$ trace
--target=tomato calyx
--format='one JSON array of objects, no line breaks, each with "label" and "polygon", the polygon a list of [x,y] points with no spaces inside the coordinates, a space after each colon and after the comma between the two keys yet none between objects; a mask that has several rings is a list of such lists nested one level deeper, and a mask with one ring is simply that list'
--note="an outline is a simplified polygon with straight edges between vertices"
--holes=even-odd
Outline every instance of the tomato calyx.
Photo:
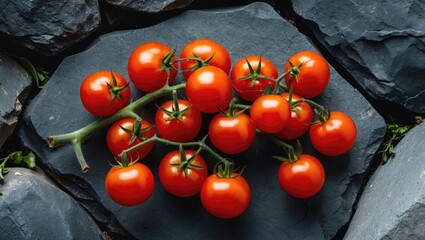
[{"label": "tomato calyx", "polygon": [[115,77],[115,76],[111,70],[111,77],[113,82],[112,86],[110,83],[106,82],[107,85],[111,95],[110,96],[110,101],[112,101],[116,98],[117,98],[122,101],[123,99],[121,93],[123,91],[127,89],[129,85],[129,82],[127,82],[124,86],[120,87],[118,86],[117,81]]},{"label": "tomato calyx", "polygon": [[272,157],[276,159],[283,162],[287,162],[292,163],[297,161],[300,157],[303,151],[302,146],[299,140],[296,141],[296,145],[295,148],[291,145],[282,141],[271,134],[268,134],[257,129],[257,133],[264,135],[264,136],[277,145],[284,149],[288,156],[286,157],[278,156],[274,156]]},{"label": "tomato calyx", "polygon": [[132,136],[129,143],[130,144],[134,143],[134,142],[136,139],[147,140],[147,138],[141,134],[151,128],[151,126],[145,128],[141,128],[142,126],[142,118],[139,117],[135,119],[132,129],[129,129],[124,127],[120,125],[120,128],[125,132],[131,135]]},{"label": "tomato calyx", "polygon": [[239,99],[235,97],[233,98],[232,98],[229,104],[227,111],[225,111],[219,108],[217,108],[220,114],[224,115],[223,116],[231,118],[231,117],[235,117],[241,114],[251,107],[249,105],[237,104],[238,100]]},{"label": "tomato calyx", "polygon": [[197,165],[196,165],[192,163],[196,158],[202,149],[203,148],[198,148],[198,150],[188,159],[186,156],[186,154],[182,145],[180,143],[179,147],[180,163],[173,164],[169,164],[172,166],[176,166],[180,172],[182,169],[186,178],[190,175],[189,174],[188,169],[203,169],[204,167]]},{"label": "tomato calyx", "polygon": [[313,101],[308,99],[302,98],[303,99],[293,102],[296,104],[298,104],[302,102],[306,102],[313,106],[314,110],[313,111],[315,115],[317,118],[317,120],[316,120],[311,123],[312,125],[317,124],[322,124],[326,122],[330,117],[330,111],[329,111],[323,106]]},{"label": "tomato calyx", "polygon": [[287,100],[290,106],[292,111],[296,113],[298,115],[300,115],[300,112],[298,108],[296,107],[303,101],[293,101],[292,96],[293,96],[293,92],[292,87],[290,87],[288,93],[288,100]]},{"label": "tomato calyx", "polygon": [[244,81],[251,80],[250,87],[253,87],[256,81],[258,81],[259,78],[263,78],[271,80],[275,80],[274,78],[261,74],[261,57],[260,55],[257,70],[256,68],[255,72],[252,66],[246,57],[245,58],[250,73],[243,77],[235,79]]},{"label": "tomato calyx", "polygon": [[297,66],[296,66],[290,61],[287,62],[290,64],[291,68],[288,70],[286,75],[288,74],[292,75],[291,76],[289,81],[292,81],[295,77],[295,81],[298,82],[298,77],[301,71],[301,67],[303,66],[304,62],[302,62]]},{"label": "tomato calyx", "polygon": [[175,49],[171,52],[165,55],[161,61],[160,71],[161,71],[165,70],[167,75],[167,84],[170,77],[170,70],[178,70],[177,68],[172,65],[176,63],[171,59],[176,56],[175,55],[176,49],[174,48]]},{"label": "tomato calyx", "polygon": [[158,107],[160,110],[169,116],[166,120],[166,121],[170,121],[176,119],[180,121],[183,121],[183,116],[191,109],[192,105],[189,106],[182,110],[179,109],[179,104],[177,95],[177,91],[173,90],[172,94],[173,96],[173,101],[174,103],[172,107],[172,110],[170,111],[159,106]]},{"label": "tomato calyx", "polygon": [[299,140],[298,141],[297,139],[295,148],[290,145],[281,141],[280,140],[278,145],[284,148],[284,149],[287,153],[288,157],[277,156],[273,156],[273,158],[283,162],[293,163],[299,160],[301,155],[302,155],[303,150],[301,144]]},{"label": "tomato calyx", "polygon": [[233,162],[226,159],[226,161],[221,161],[216,164],[214,168],[214,173],[217,177],[222,178],[236,178],[242,175],[243,171],[245,170],[246,166],[243,166],[240,170],[236,169],[234,169],[234,164]]},{"label": "tomato calyx", "polygon": [[179,60],[182,61],[186,61],[191,60],[196,62],[189,68],[183,70],[183,72],[186,72],[193,71],[200,68],[207,66],[209,66],[209,62],[212,60],[215,55],[215,52],[208,58],[205,60],[204,60],[197,55],[196,53],[192,52],[193,58],[184,58]]}]

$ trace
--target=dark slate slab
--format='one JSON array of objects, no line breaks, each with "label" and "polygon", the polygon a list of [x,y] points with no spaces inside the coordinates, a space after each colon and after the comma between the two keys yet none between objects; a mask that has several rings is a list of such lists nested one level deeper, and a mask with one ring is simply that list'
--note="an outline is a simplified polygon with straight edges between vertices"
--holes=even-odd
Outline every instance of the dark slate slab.
[{"label": "dark slate slab", "polygon": [[362,239],[366,240],[371,239],[425,239],[425,152],[423,152],[425,131],[425,123],[422,123],[411,130],[396,147],[394,157],[386,164],[379,167],[369,181],[359,202],[358,207],[344,239]]},{"label": "dark slate slab", "polygon": [[396,0],[382,1],[363,1],[359,0],[351,1],[326,0],[312,1],[292,0],[294,11],[304,19],[307,26],[317,38],[367,92],[377,99],[398,103],[411,111],[418,113],[425,113],[425,66],[422,62],[425,62],[425,3],[421,0],[414,0],[400,1]]},{"label": "dark slate slab", "polygon": [[[191,40],[198,38],[208,38],[222,43],[229,51],[234,61],[246,55],[260,54],[272,60],[281,72],[286,59],[296,52],[307,49],[314,49],[308,40],[276,13],[268,4],[254,3],[245,7],[203,11],[188,11],[174,18],[152,27],[138,30],[117,32],[100,37],[96,43],[85,51],[64,60],[45,87],[26,110],[24,119],[25,123],[19,134],[24,144],[43,156],[45,165],[66,177],[70,176],[88,184],[83,187],[73,186],[68,188],[77,195],[84,195],[83,191],[94,191],[104,206],[112,212],[129,232],[139,239],[235,239],[331,239],[350,218],[353,204],[367,168],[383,137],[385,129],[384,121],[367,101],[332,69],[330,85],[318,101],[331,109],[344,111],[353,116],[359,130],[358,139],[352,151],[335,159],[321,156],[313,150],[307,138],[302,142],[306,152],[318,156],[323,162],[327,176],[323,190],[314,198],[306,200],[292,199],[280,189],[277,177],[279,162],[272,159],[272,155],[283,154],[279,149],[262,138],[257,136],[255,144],[250,150],[233,158],[240,165],[247,165],[246,177],[251,186],[253,195],[251,205],[243,216],[230,220],[220,220],[209,215],[203,210],[198,195],[188,199],[175,198],[166,193],[158,182],[152,198],[141,206],[126,208],[113,203],[106,195],[103,185],[104,178],[109,168],[108,160],[113,158],[107,151],[104,139],[106,130],[101,131],[82,147],[91,169],[88,173],[82,174],[70,145],[50,151],[44,141],[48,135],[64,133],[78,129],[94,120],[83,108],[78,95],[80,83],[87,74],[100,69],[113,69],[127,76],[127,59],[133,48],[145,41],[159,41],[180,49]],[[144,162],[153,170],[156,180],[159,161],[169,149],[158,144]],[[141,115],[149,120],[153,120],[154,105],[145,108]],[[205,155],[211,170],[216,161]],[[177,83],[184,78],[179,73]]]},{"label": "dark slate slab", "polygon": [[99,27],[100,21],[99,5],[97,0],[80,0],[70,1],[64,0],[56,1],[52,0],[46,1],[42,0],[26,1],[13,1],[1,0],[0,5],[2,8],[0,18],[0,35],[4,35],[16,43],[18,43],[31,50],[45,56],[55,55],[67,48],[87,37]]},{"label": "dark slate slab", "polygon": [[194,0],[169,0],[149,1],[145,1],[131,0],[127,1],[117,0],[104,0],[108,3],[118,7],[132,11],[151,13],[155,13],[168,11],[183,8],[191,4]]},{"label": "dark slate slab", "polygon": [[0,71],[1,75],[0,82],[0,149],[7,139],[12,133],[17,124],[22,108],[22,104],[24,104],[31,86],[31,76],[15,61],[8,56],[1,52],[0,53]]},{"label": "dark slate slab", "polygon": [[78,203],[50,182],[47,177],[37,172],[23,168],[9,168],[10,172],[5,177],[5,183],[1,185],[2,194],[0,204],[0,220],[1,224],[0,239],[16,240],[23,239],[104,239],[101,231],[95,223]]}]

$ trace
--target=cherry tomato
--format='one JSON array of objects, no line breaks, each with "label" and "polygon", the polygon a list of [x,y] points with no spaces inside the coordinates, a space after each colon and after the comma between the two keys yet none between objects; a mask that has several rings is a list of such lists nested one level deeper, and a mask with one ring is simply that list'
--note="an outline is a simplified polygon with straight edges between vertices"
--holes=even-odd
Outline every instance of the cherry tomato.
[{"label": "cherry tomato", "polygon": [[176,57],[172,57],[168,63],[164,62],[164,58],[170,53],[172,52],[171,49],[162,43],[158,42],[146,42],[135,48],[131,54],[128,61],[128,72],[131,82],[139,89],[144,92],[152,92],[159,89],[165,85],[167,80],[167,71],[163,68],[168,68],[170,75],[168,81],[171,86],[177,74],[178,63],[170,63],[176,60]]},{"label": "cherry tomato", "polygon": [[237,113],[233,116],[226,116],[220,113],[219,113],[210,122],[208,131],[210,140],[215,147],[219,150],[225,153],[231,154],[235,154],[240,153],[246,150],[253,144],[255,137],[256,132],[254,123],[252,119],[247,115],[243,113]]},{"label": "cherry tomato", "polygon": [[[94,115],[101,117],[107,116],[112,114],[124,107],[128,102],[130,98],[130,87],[125,87],[127,83],[123,76],[116,72],[104,71],[99,71],[89,74],[83,81],[80,88],[80,98],[83,105],[87,111]],[[116,79],[116,84],[114,83],[112,75]]]},{"label": "cherry tomato", "polygon": [[154,189],[154,179],[153,175],[151,171],[146,165],[139,163],[135,163],[125,167],[112,167],[107,174],[105,180],[105,185],[106,191],[112,200],[119,204],[126,206],[133,206],[141,204],[148,200],[152,194]]},{"label": "cherry tomato", "polygon": [[231,64],[231,60],[230,55],[225,47],[218,43],[208,39],[198,39],[189,43],[183,48],[181,53],[180,58],[193,58],[197,56],[204,61],[212,57],[212,59],[206,64],[202,64],[198,66],[196,61],[192,60],[186,60],[180,61],[181,69],[182,69],[184,78],[187,80],[194,71],[187,71],[195,66],[195,69],[202,67],[206,65],[213,66],[217,67],[221,69],[228,75],[230,68]]},{"label": "cherry tomato", "polygon": [[279,182],[283,190],[291,196],[298,198],[306,198],[310,197],[314,195],[320,191],[324,183],[325,177],[325,173],[322,165],[318,159],[313,156],[306,154],[302,154],[297,161],[291,163],[285,162],[282,163],[279,169],[278,176]]},{"label": "cherry tomato", "polygon": [[229,78],[225,72],[218,68],[213,66],[207,66],[199,69],[194,72],[189,78],[186,83],[186,93],[189,100],[196,108],[202,112],[211,113],[218,112],[218,108],[223,109],[227,108],[232,96],[232,86]]},{"label": "cherry tomato", "polygon": [[342,112],[330,112],[330,116],[328,120],[321,124],[313,125],[310,128],[310,138],[312,143],[316,150],[324,155],[331,156],[336,156],[341,155],[345,153],[351,149],[354,144],[357,134],[356,126],[354,122],[351,117],[346,114]]},{"label": "cherry tomato", "polygon": [[[160,137],[169,140],[179,142],[188,142],[192,140],[196,137],[200,130],[202,125],[202,118],[201,114],[196,107],[192,106],[190,102],[185,100],[179,99],[178,102],[179,109],[179,113],[175,112],[174,106],[173,100],[168,101],[162,104],[156,113],[155,120],[155,126]],[[170,112],[174,112],[177,115],[181,114],[180,119],[178,116],[174,116],[174,114],[169,114],[160,109],[160,108],[164,109]],[[181,112],[187,109],[188,108],[190,109],[182,115]]]},{"label": "cherry tomato", "polygon": [[[308,98],[312,98],[321,94],[325,89],[329,81],[330,75],[330,71],[329,66],[326,60],[319,54],[315,52],[309,51],[302,51],[290,57],[284,68],[285,73],[292,68],[290,62],[295,66],[293,74],[288,74],[285,79],[287,86],[293,88],[293,92],[303,97]],[[303,64],[299,69],[297,69],[300,64]],[[295,75],[298,75],[296,79]]]},{"label": "cherry tomato", "polygon": [[[134,141],[134,142],[130,144],[133,134],[128,132],[133,130],[135,120],[132,118],[124,118],[114,123],[108,130],[106,138],[107,145],[110,152],[116,157],[124,150],[137,144],[143,141],[142,137],[146,138],[150,138],[154,136],[155,132],[150,123],[142,118],[140,130],[138,132],[134,132],[135,136],[140,135]],[[150,153],[153,147],[153,142],[152,142],[138,148],[130,153],[127,157],[130,161],[135,161],[143,158]],[[128,130],[127,132],[121,128],[122,127]]]},{"label": "cherry tomato", "polygon": [[[206,164],[202,157],[198,155],[191,161],[189,166],[184,170],[179,168],[183,161],[179,150],[175,150],[165,155],[161,162],[159,166],[159,178],[161,183],[165,190],[172,194],[176,196],[183,197],[187,197],[195,195],[199,192],[204,181],[208,176],[208,172]],[[189,150],[184,151],[186,160],[189,160],[195,153],[195,151]]]},{"label": "cherry tomato", "polygon": [[243,176],[238,176],[235,172],[231,178],[221,178],[214,174],[210,175],[203,183],[200,193],[201,202],[207,212],[208,212],[214,216],[220,218],[227,219],[236,217],[240,215],[248,208],[251,198],[251,191],[247,182]]},{"label": "cherry tomato", "polygon": [[256,99],[253,103],[250,110],[250,115],[253,120],[256,127],[262,131],[268,133],[277,133],[283,130],[286,126],[291,116],[291,111],[289,103],[285,99],[280,96],[276,95],[265,95]]},{"label": "cherry tomato", "polygon": [[[291,108],[291,117],[288,122],[286,126],[282,131],[275,134],[278,138],[285,140],[291,140],[299,138],[307,132],[313,119],[313,113],[311,108],[309,104],[305,102],[301,102],[294,107],[298,110],[295,111]],[[297,101],[303,99],[299,96],[293,93],[292,97],[292,101]],[[287,100],[289,100],[289,93],[285,92],[280,95]]]},{"label": "cherry tomato", "polygon": [[[267,87],[269,83],[274,90],[275,82],[273,79],[275,79],[279,76],[276,68],[271,61],[266,58],[259,56],[248,56],[248,57],[240,59],[233,67],[230,75],[232,80],[233,86],[237,95],[243,99],[249,101],[253,101],[262,95]],[[257,72],[260,61],[261,58],[261,68],[259,73],[255,73]],[[254,73],[251,73],[249,68],[248,61],[254,71]],[[252,75],[251,78],[240,79],[250,75]],[[265,78],[260,75],[263,75],[272,78],[272,79]]]}]

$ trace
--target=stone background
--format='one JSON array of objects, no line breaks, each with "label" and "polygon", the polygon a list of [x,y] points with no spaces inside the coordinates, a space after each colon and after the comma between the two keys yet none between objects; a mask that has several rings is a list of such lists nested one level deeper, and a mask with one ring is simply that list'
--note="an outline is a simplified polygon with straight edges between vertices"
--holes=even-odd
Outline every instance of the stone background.
[{"label": "stone background", "polygon": [[[1,201],[0,210],[1,228],[0,239],[54,239],[62,232],[65,239],[83,239],[81,229],[96,238],[128,239],[187,238],[222,238],[313,239],[357,239],[366,235],[373,239],[420,239],[425,236],[423,215],[424,197],[424,166],[421,162],[424,142],[423,124],[413,129],[396,149],[396,154],[389,164],[378,167],[380,160],[375,153],[385,137],[385,123],[401,123],[412,124],[416,115],[425,115],[425,84],[424,3],[420,1],[399,1],[389,0],[377,2],[351,1],[262,1],[203,1],[199,0],[135,1],[11,1],[0,0],[0,73],[4,76],[0,80],[0,152],[2,156],[13,150],[32,150],[37,154],[39,165],[53,182],[46,186],[37,172],[15,169],[8,175],[8,183],[0,185],[8,201]],[[135,210],[121,208],[106,198],[101,180],[109,167],[98,162],[91,162],[93,170],[87,174],[80,173],[70,146],[54,151],[47,150],[44,138],[53,131],[71,131],[93,120],[78,104],[70,106],[69,102],[78,102],[77,95],[72,93],[84,75],[99,68],[117,66],[123,72],[126,59],[120,58],[142,41],[153,39],[181,48],[188,40],[206,36],[220,42],[230,49],[233,62],[245,54],[267,54],[276,63],[281,63],[297,50],[314,49],[324,55],[332,67],[331,84],[324,94],[315,100],[332,109],[344,110],[354,117],[360,129],[358,142],[349,154],[333,159],[322,158],[328,176],[323,190],[317,197],[304,201],[297,201],[278,191],[273,173],[278,164],[259,165],[254,160],[264,158],[260,152],[253,150],[240,156],[248,159],[249,165],[265,171],[259,173],[247,172],[247,179],[255,182],[252,189],[262,189],[247,213],[236,220],[224,223],[204,214],[197,198],[186,200],[171,198],[160,188],[148,204]],[[42,91],[31,83],[30,73],[22,67],[12,55],[27,57],[35,66],[47,69],[53,77]],[[106,159],[109,155],[104,149],[101,132],[84,146],[89,157]],[[29,214],[32,200],[37,200],[37,209],[47,204],[39,198],[47,194],[57,202],[57,211]],[[63,224],[58,233],[38,231],[45,223],[32,220],[38,217]],[[188,224],[179,223],[177,230],[160,230],[182,218],[194,223],[202,219],[196,229],[188,228]],[[260,139],[256,139],[256,148],[276,153],[276,148],[270,148]],[[150,155],[153,159],[160,158],[163,149],[157,149]],[[317,154],[304,137],[305,151]],[[274,212],[267,206],[280,201]],[[118,50],[113,47],[123,42],[127,44]],[[190,214],[180,209],[187,210],[188,206],[195,207]],[[21,180],[15,176],[25,176],[28,180]],[[88,222],[83,225],[73,219]],[[65,106],[73,111],[62,111]],[[160,213],[156,218],[145,218]],[[151,160],[150,167],[157,168]]]}]

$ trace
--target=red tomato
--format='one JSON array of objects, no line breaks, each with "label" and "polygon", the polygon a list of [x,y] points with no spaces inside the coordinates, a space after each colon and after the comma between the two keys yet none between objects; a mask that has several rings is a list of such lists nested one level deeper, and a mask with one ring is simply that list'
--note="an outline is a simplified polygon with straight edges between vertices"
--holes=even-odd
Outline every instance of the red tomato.
[{"label": "red tomato", "polygon": [[250,110],[250,115],[253,120],[256,127],[262,131],[268,133],[277,133],[283,130],[286,126],[289,120],[291,115],[291,111],[289,103],[285,99],[280,96],[276,95],[265,95],[256,99],[253,103]]},{"label": "red tomato", "polygon": [[[137,144],[143,141],[141,138],[136,138],[134,142],[130,144],[133,135],[123,130],[121,127],[125,128],[131,131],[133,128],[135,119],[131,118],[124,118],[114,123],[109,129],[107,133],[106,140],[109,151],[116,157],[124,150]],[[153,141],[133,151],[127,156],[130,161],[135,161],[143,158],[148,154],[149,154],[153,147]],[[155,132],[153,128],[148,128],[152,126],[147,120],[142,119],[141,125],[141,129],[147,129],[134,134],[139,135],[141,137],[150,138],[154,136]]]},{"label": "red tomato", "polygon": [[228,116],[224,116],[223,114],[219,113],[210,122],[208,131],[210,140],[215,147],[219,150],[225,153],[231,154],[235,154],[240,153],[246,150],[253,144],[255,137],[256,132],[254,123],[252,119],[247,115],[243,113],[236,113],[236,115],[232,117]]},{"label": "red tomato", "polygon": [[[274,79],[278,77],[278,73],[276,68],[271,61],[266,58],[259,56],[249,56],[246,58],[239,59],[233,67],[230,75],[232,80],[233,86],[235,90],[237,95],[244,99],[248,101],[253,101],[262,95],[267,87],[269,83],[274,90],[275,83]],[[254,71],[251,78],[241,80],[241,78],[245,77],[251,74],[247,60],[251,66]],[[261,68],[259,73],[255,73],[258,69],[260,59],[261,57]],[[261,75],[267,76],[273,78],[273,79],[269,79],[259,76]]]},{"label": "red tomato", "polygon": [[227,108],[232,96],[232,86],[229,78],[225,72],[218,68],[213,66],[207,66],[199,69],[194,72],[189,78],[186,83],[186,93],[189,100],[196,108],[202,112],[211,113],[218,112],[218,108],[223,109]]},{"label": "red tomato", "polygon": [[154,179],[153,175],[151,171],[146,165],[139,163],[135,163],[126,167],[112,167],[107,174],[105,180],[105,185],[106,191],[112,200],[119,204],[126,206],[133,206],[141,204],[148,200],[152,194],[154,189]]},{"label": "red tomato", "polygon": [[[204,61],[212,57],[212,59],[206,64],[208,65],[217,67],[223,70],[227,74],[229,73],[231,62],[230,55],[224,46],[218,43],[211,40],[205,39],[198,39],[189,43],[183,48],[181,53],[180,58],[195,58],[194,54]],[[184,78],[187,80],[194,71],[185,71],[197,65],[196,61],[192,60],[181,60],[180,63]],[[197,68],[203,67],[202,64],[201,66],[197,66]]]},{"label": "red tomato", "polygon": [[[291,140],[299,138],[307,132],[313,119],[313,113],[311,108],[309,104],[305,102],[298,103],[296,106],[297,111],[291,110],[291,117],[288,122],[286,126],[282,131],[275,134],[278,138],[285,140]],[[292,97],[292,101],[296,101],[303,99],[299,96],[293,93]],[[280,95],[287,100],[289,100],[289,93],[285,92]]]},{"label": "red tomato", "polygon": [[248,208],[251,198],[251,190],[245,178],[234,173],[232,178],[221,178],[214,174],[210,175],[203,183],[200,193],[201,202],[207,212],[208,212],[214,216],[220,218],[227,219],[236,217],[240,215]]},{"label": "red tomato", "polygon": [[314,195],[320,191],[324,183],[325,177],[325,173],[322,165],[318,159],[313,156],[306,154],[302,154],[297,161],[291,163],[285,162],[282,163],[279,169],[278,176],[279,182],[283,190],[291,196],[298,198],[306,198],[310,197]]},{"label": "red tomato", "polygon": [[[315,52],[309,51],[302,51],[290,57],[284,68],[285,73],[291,69],[290,61],[295,67],[294,71],[293,69],[293,74],[288,74],[285,79],[287,86],[293,88],[293,92],[303,97],[308,98],[312,98],[321,94],[325,89],[329,81],[330,75],[330,70],[327,61],[319,54]],[[302,63],[301,68],[297,69],[297,67]],[[298,75],[298,81],[295,76],[295,75]]]},{"label": "red tomato", "polygon": [[[167,80],[167,73],[164,67],[168,67],[170,75],[168,81],[171,86],[177,74],[178,63],[164,63],[164,58],[173,51],[165,45],[159,42],[146,42],[135,48],[131,54],[128,61],[128,73],[131,81],[139,90],[146,92],[152,92],[159,89],[165,85]],[[170,61],[176,61],[176,57],[172,57]],[[170,68],[172,65],[175,69]]]},{"label": "red tomato", "polygon": [[[161,183],[165,190],[172,194],[176,196],[183,197],[187,197],[195,195],[199,192],[204,181],[208,176],[208,172],[206,164],[202,157],[198,154],[191,163],[195,167],[188,166],[186,169],[187,176],[183,169],[179,169],[178,165],[182,163],[182,160],[179,149],[166,154],[159,165],[159,178]],[[185,150],[186,160],[190,159],[195,153],[195,151],[189,150]],[[202,169],[198,168],[202,166]]]},{"label": "red tomato", "polygon": [[[202,117],[200,112],[195,107],[191,106],[190,102],[185,100],[179,99],[178,102],[180,112],[184,111],[185,109],[189,108],[189,110],[183,114],[180,120],[178,117],[174,118],[173,114],[170,115],[160,109],[157,110],[155,118],[155,126],[160,137],[169,140],[179,142],[187,142],[191,141],[196,137],[200,130],[202,125]],[[173,99],[162,104],[160,107],[170,112],[174,112],[174,104]],[[169,120],[171,116],[173,119]]]},{"label": "red tomato", "polygon": [[[101,117],[107,116],[112,114],[124,107],[128,102],[130,98],[130,88],[121,89],[128,84],[127,83],[123,76],[116,72],[104,71],[98,71],[87,76],[83,81],[80,88],[80,98],[83,105],[87,111],[94,115]],[[116,85],[115,85],[112,77],[112,73],[116,81]]]},{"label": "red tomato", "polygon": [[310,128],[310,138],[312,143],[316,150],[324,155],[331,156],[336,156],[341,155],[349,151],[354,144],[357,134],[356,126],[354,122],[351,117],[346,114],[342,112],[330,112],[330,116],[328,120],[321,124],[313,125]]}]

